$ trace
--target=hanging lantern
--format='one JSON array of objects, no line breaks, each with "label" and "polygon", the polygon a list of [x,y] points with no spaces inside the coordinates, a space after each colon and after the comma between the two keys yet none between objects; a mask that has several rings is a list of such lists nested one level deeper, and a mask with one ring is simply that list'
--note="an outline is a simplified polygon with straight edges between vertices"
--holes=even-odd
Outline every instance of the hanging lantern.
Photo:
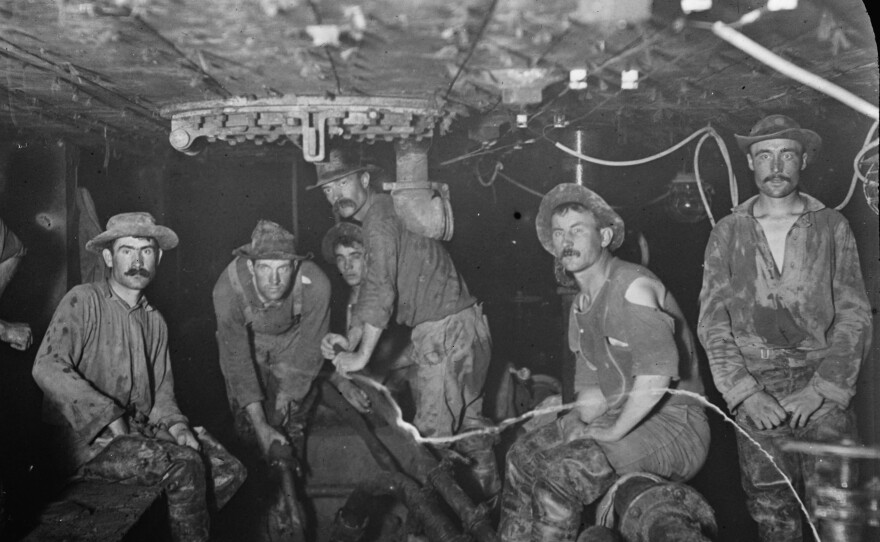
[{"label": "hanging lantern", "polygon": [[[700,195],[695,174],[688,172],[679,172],[671,182],[664,206],[669,217],[677,222],[686,223],[694,223],[702,221],[708,216]],[[714,191],[711,186],[703,184],[707,202],[711,205],[711,197]]]}]

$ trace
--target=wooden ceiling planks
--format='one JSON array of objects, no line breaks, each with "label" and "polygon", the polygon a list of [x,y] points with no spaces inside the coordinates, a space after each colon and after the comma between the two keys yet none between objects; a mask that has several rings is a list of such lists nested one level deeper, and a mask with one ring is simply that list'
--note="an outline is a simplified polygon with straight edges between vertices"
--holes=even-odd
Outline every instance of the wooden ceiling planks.
[{"label": "wooden ceiling planks", "polygon": [[[133,0],[129,1],[9,0],[0,10],[0,105],[0,122],[69,131],[79,125],[86,133],[106,132],[159,140],[167,135],[168,121],[157,116],[160,108],[174,104],[243,95],[265,96],[325,94],[419,97],[443,94],[471,47],[491,1],[452,2],[437,0],[369,0],[358,3],[360,12],[351,12],[349,3],[312,0]],[[726,114],[742,129],[764,110],[818,104],[828,98],[782,76],[714,37],[708,29],[678,23],[678,7],[658,6],[651,21],[622,24],[583,24],[577,20],[579,0],[500,0],[450,99],[476,109],[488,109],[497,103],[498,89],[483,84],[489,69],[545,67],[563,81],[572,66],[591,69],[589,98],[564,101],[568,118],[632,108],[634,117],[668,120],[670,116],[682,117],[672,125],[697,127]],[[768,14],[742,31],[781,55],[875,102],[878,84],[876,43],[865,38],[865,17],[859,17],[860,0],[802,0],[797,13]],[[707,15],[692,14],[691,21],[733,20],[762,2],[718,3]],[[315,45],[307,29],[320,21],[343,29],[340,45],[327,48]],[[642,73],[637,91],[620,91],[620,70],[637,68]],[[549,101],[560,93],[554,88],[544,94]],[[548,111],[557,105],[546,103],[541,106]]]}]

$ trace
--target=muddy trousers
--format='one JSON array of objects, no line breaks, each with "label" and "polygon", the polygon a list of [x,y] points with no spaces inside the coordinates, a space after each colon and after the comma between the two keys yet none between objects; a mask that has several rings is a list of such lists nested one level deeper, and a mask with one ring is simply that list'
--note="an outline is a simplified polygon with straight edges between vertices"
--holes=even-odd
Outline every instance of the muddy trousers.
[{"label": "muddy trousers", "polygon": [[[791,490],[763,453],[743,435],[736,433],[740,462],[742,484],[746,494],[749,513],[758,525],[759,537],[762,542],[800,542],[804,540],[812,540],[812,536],[803,537],[802,532],[802,515],[800,507]],[[737,423],[769,453],[792,481],[795,488],[804,496],[804,481],[811,478],[819,470],[835,469],[830,458],[800,454],[783,453],[778,444],[784,440],[800,440],[834,442],[855,436],[855,418],[852,412],[835,407],[817,419],[810,419],[805,428],[793,429],[786,425],[770,430],[759,430],[741,411],[736,418]]]},{"label": "muddy trousers", "polygon": [[[200,542],[209,540],[209,503],[215,510],[224,506],[244,481],[246,472],[242,464],[206,433],[200,433],[199,437],[203,453],[163,440],[135,435],[117,437],[93,459],[81,468],[81,474],[86,479],[146,486],[163,486],[167,497],[171,535],[174,542]],[[213,491],[207,492],[208,480],[206,465],[210,472],[210,480]]]},{"label": "muddy trousers", "polygon": [[582,508],[600,498],[619,477],[609,462],[603,450],[592,439],[578,440],[563,445],[562,433],[557,423],[550,423],[522,437],[508,452],[506,477],[502,497],[501,522],[499,528],[500,537],[504,542],[549,541],[574,541],[579,527]]}]

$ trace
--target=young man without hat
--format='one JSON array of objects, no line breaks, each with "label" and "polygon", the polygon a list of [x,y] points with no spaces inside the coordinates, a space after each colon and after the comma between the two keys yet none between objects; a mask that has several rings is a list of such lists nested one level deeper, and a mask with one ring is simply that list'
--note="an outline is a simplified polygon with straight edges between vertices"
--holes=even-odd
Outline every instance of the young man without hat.
[{"label": "young man without hat", "polygon": [[[157,225],[150,213],[136,212],[116,215],[108,221],[107,230],[89,241],[85,248],[101,255],[110,272],[108,279],[73,287],[60,302],[37,354],[33,369],[34,379],[44,393],[44,420],[54,427],[58,446],[53,446],[64,472],[76,471],[85,478],[143,485],[162,485],[167,495],[172,538],[178,542],[207,541],[209,536],[208,491],[212,491],[217,508],[224,506],[247,476],[243,466],[204,430],[193,431],[177,406],[168,347],[168,330],[162,315],[146,301],[143,290],[152,282],[164,251],[174,248],[178,242],[177,235],[167,227]],[[206,470],[210,472],[210,488],[206,488]]]},{"label": "young man without hat", "polygon": [[[747,136],[735,136],[753,174],[759,193],[735,208],[713,228],[706,250],[698,334],[708,356],[714,381],[738,423],[767,450],[797,484],[814,474],[816,462],[808,456],[795,460],[780,451],[779,442],[786,439],[833,441],[855,436],[855,422],[851,405],[861,362],[865,357],[871,342],[871,312],[861,274],[854,236],[842,215],[801,190],[801,171],[816,158],[822,139],[787,116],[775,114],[759,120]],[[761,541],[770,542],[802,540],[800,508],[781,476],[755,446],[737,433],[742,480],[749,511],[758,524]]]},{"label": "young man without hat", "polygon": [[675,300],[651,271],[616,258],[612,253],[623,242],[624,222],[599,195],[580,185],[567,183],[556,186],[543,197],[536,220],[538,237],[544,248],[554,256],[558,276],[579,288],[569,314],[569,347],[576,357],[575,386],[579,406],[555,421],[524,435],[508,452],[499,533],[504,542],[548,540],[575,541],[583,507],[597,500],[624,474],[642,472],[678,482],[690,479],[701,467],[708,451],[710,435],[703,407],[692,398],[667,393],[667,387],[702,393],[693,337]]},{"label": "young man without hat", "polygon": [[[440,241],[412,232],[396,212],[390,195],[372,192],[369,180],[380,171],[363,163],[350,149],[334,148],[329,153],[329,161],[317,164],[317,184],[309,188],[319,188],[340,218],[361,221],[366,255],[366,272],[352,316],[354,324],[347,337],[334,334],[326,340],[331,350],[336,344],[346,350],[333,356],[333,362],[340,373],[359,371],[367,365],[384,330],[395,312],[398,323],[411,327],[415,375],[411,383],[416,412],[414,424],[423,436],[443,437],[483,427],[489,423],[482,413],[483,389],[491,354],[491,336],[481,306],[471,294]],[[471,460],[471,470],[484,500],[493,498],[500,489],[491,437],[475,436],[458,442],[456,449]]]}]

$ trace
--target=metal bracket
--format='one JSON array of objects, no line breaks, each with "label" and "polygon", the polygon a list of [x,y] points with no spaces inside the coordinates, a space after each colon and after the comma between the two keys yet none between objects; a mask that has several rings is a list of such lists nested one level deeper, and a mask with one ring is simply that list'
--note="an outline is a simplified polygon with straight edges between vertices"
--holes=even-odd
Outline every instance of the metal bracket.
[{"label": "metal bracket", "polygon": [[162,108],[162,115],[171,119],[171,133],[168,140],[176,150],[190,154],[199,147],[198,143],[225,141],[231,145],[252,141],[257,145],[291,140],[301,146],[305,160],[311,162],[321,161],[326,157],[327,137],[339,137],[371,143],[378,139],[388,141],[413,138],[419,140],[433,135],[434,127],[440,122],[441,131],[451,123],[450,119],[456,112],[444,109],[435,99],[380,97],[334,97],[295,96],[263,99],[234,98],[229,100],[188,103]]}]

